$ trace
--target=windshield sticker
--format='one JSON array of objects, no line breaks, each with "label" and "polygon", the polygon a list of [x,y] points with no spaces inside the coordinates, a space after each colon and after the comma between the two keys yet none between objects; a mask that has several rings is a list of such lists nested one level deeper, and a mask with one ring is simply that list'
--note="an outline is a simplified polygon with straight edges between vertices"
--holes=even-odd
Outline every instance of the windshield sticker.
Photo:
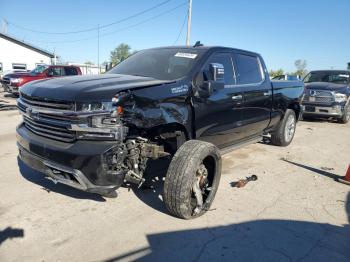
[{"label": "windshield sticker", "polygon": [[189,53],[185,53],[179,52],[175,54],[175,57],[179,57],[186,58],[195,59],[197,56],[197,54]]},{"label": "windshield sticker", "polygon": [[182,85],[182,86],[171,88],[171,92],[174,94],[182,93],[183,92],[187,92],[188,90],[188,86],[186,85]]}]

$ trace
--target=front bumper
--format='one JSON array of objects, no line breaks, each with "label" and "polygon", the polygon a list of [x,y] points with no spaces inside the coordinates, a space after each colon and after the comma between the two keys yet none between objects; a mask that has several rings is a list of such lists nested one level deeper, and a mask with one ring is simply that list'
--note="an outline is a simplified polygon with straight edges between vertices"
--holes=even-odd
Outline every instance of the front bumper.
[{"label": "front bumper", "polygon": [[11,93],[15,94],[19,94],[19,87],[17,86],[10,85],[8,86]]},{"label": "front bumper", "polygon": [[304,104],[303,106],[302,104],[302,109],[303,115],[317,116],[322,117],[341,117],[344,113],[344,111],[345,105],[337,104],[335,104],[331,106],[327,105],[328,106],[324,106],[317,104],[318,105],[310,104]]},{"label": "front bumper", "polygon": [[9,92],[10,92],[11,89],[9,84],[3,81],[2,80],[1,84],[4,89],[4,91]]},{"label": "front bumper", "polygon": [[5,91],[11,93],[15,94],[19,94],[19,87],[17,86],[12,85],[12,84],[7,81],[1,81],[1,84]]},{"label": "front bumper", "polygon": [[125,174],[113,172],[110,168],[108,158],[111,157],[113,150],[118,146],[116,142],[94,141],[78,141],[74,143],[68,143],[56,141],[39,136],[31,132],[21,123],[17,128],[17,143],[19,150],[19,157],[23,162],[32,168],[42,173],[55,182],[59,182],[76,188],[82,190],[95,193],[104,194],[116,189],[121,186],[125,178]]}]

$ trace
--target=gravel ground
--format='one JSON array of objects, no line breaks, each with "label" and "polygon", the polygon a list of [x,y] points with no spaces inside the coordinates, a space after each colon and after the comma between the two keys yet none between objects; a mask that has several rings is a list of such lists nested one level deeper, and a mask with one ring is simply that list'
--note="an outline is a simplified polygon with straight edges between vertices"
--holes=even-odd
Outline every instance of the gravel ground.
[{"label": "gravel ground", "polygon": [[[326,121],[299,122],[294,142],[288,147],[282,148],[262,143],[251,145],[223,156],[223,173],[218,192],[211,210],[198,219],[187,221],[169,216],[161,200],[162,180],[154,181],[155,190],[140,190],[121,188],[117,199],[105,199],[99,196],[78,191],[63,185],[55,185],[17,160],[15,129],[21,118],[16,111],[0,111],[0,261],[212,261],[350,261],[350,186],[333,181],[335,176],[344,176],[350,160],[350,124],[343,125]],[[242,188],[232,188],[229,183],[253,174],[259,178]],[[0,99],[14,103],[14,99],[4,98],[0,93]]]}]

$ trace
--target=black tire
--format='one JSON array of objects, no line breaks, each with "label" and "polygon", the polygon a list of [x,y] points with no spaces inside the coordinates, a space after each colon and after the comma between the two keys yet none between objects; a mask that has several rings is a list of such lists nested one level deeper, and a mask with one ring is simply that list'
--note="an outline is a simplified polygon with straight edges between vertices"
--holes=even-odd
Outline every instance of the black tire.
[{"label": "black tire", "polygon": [[344,124],[348,123],[350,119],[350,106],[348,106],[344,112],[343,116],[337,120],[339,121],[337,122]]},{"label": "black tire", "polygon": [[[217,191],[221,175],[221,156],[219,150],[212,144],[206,142],[195,140],[191,140],[186,142],[178,149],[171,162],[165,179],[164,188],[164,195],[163,197],[166,207],[171,214],[177,217],[185,219],[189,219],[197,217],[205,213],[210,207]],[[195,187],[201,190],[203,201],[202,207],[199,207],[195,192],[194,193]],[[205,174],[205,169],[207,172],[207,176],[201,174]]]},{"label": "black tire", "polygon": [[271,132],[271,141],[273,145],[280,146],[288,146],[292,141],[294,137],[296,126],[296,116],[294,111],[288,108],[284,116],[284,117],[277,128],[272,134]]}]

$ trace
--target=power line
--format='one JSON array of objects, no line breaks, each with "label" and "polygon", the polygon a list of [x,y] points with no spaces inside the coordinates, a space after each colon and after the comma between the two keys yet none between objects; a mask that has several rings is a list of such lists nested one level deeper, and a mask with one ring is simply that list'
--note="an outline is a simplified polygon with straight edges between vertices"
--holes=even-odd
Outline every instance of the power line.
[{"label": "power line", "polygon": [[[157,15],[151,17],[129,26],[123,28],[99,35],[100,38],[103,37],[122,31],[135,27],[155,19],[159,17],[169,13],[187,4],[185,2],[183,3],[165,11]],[[49,44],[70,43],[85,41],[98,38],[96,36],[85,38],[72,40],[62,41],[45,41],[33,40],[29,40],[32,42],[44,43]]]},{"label": "power line", "polygon": [[181,27],[178,35],[176,39],[173,43],[172,45],[175,45],[178,41],[180,37],[182,34],[186,21],[188,15],[188,11],[185,16]]},{"label": "power line", "polygon": [[130,16],[121,19],[111,23],[103,25],[98,28],[98,27],[89,28],[81,30],[64,32],[53,32],[41,31],[32,29],[16,24],[12,22],[8,21],[8,24],[21,29],[35,33],[46,34],[60,35],[69,34],[74,34],[88,32],[109,27],[116,24],[121,23],[128,20],[136,17],[151,11],[171,1],[172,0],[166,0],[156,5]]}]

